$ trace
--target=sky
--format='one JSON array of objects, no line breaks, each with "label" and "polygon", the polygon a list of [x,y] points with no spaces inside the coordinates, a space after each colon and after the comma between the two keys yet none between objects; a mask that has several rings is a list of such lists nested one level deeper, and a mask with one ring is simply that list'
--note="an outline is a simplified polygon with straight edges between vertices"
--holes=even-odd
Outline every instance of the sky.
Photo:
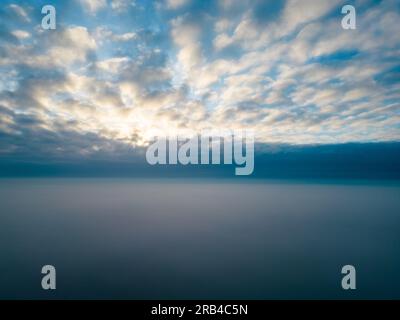
[{"label": "sky", "polygon": [[[173,134],[187,128],[197,131],[210,128],[251,129],[256,133],[256,142],[261,145],[334,145],[348,143],[377,143],[400,142],[400,2],[396,0],[375,1],[251,0],[168,0],[162,1],[118,0],[23,1],[3,0],[0,6],[0,160],[29,159],[139,159],[143,156],[142,149],[150,142],[152,128]],[[357,30],[343,30],[341,9],[344,4],[353,4],[357,13]],[[43,30],[41,8],[47,4],[54,5],[57,13],[57,30]]]}]

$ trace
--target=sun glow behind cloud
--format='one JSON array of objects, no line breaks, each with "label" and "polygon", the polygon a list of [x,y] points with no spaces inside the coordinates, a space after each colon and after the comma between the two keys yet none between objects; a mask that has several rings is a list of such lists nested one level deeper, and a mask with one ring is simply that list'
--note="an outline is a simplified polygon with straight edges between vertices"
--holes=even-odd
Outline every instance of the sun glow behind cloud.
[{"label": "sun glow behind cloud", "polygon": [[[93,0],[55,1],[58,17],[57,31],[45,31],[40,28],[40,10],[45,1],[8,1],[2,2],[0,44],[0,129],[2,136],[0,152],[6,154],[21,150],[32,150],[30,139],[40,137],[46,146],[46,135],[53,137],[52,146],[64,151],[66,143],[72,144],[70,149],[85,153],[109,148],[115,143],[131,146],[145,145],[155,128],[171,134],[187,129],[198,131],[209,128],[254,129],[258,142],[270,143],[313,144],[377,141],[400,141],[400,79],[399,72],[400,34],[395,32],[400,16],[399,1],[354,1],[358,11],[357,30],[342,30],[340,22],[342,1],[192,1],[171,1]],[[69,139],[70,135],[79,137],[79,142]]]}]

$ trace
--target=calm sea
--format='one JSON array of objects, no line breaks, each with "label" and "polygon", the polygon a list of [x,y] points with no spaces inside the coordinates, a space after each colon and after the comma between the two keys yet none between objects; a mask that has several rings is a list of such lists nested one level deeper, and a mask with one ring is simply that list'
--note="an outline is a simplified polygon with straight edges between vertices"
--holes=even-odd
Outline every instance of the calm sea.
[{"label": "calm sea", "polygon": [[[267,181],[249,182],[198,180],[26,179],[0,180],[0,298],[14,299],[57,298],[78,299],[97,298],[152,299],[275,299],[316,298],[321,299],[400,298],[400,184],[337,182],[327,183],[295,181],[291,182]],[[41,267],[46,264],[55,265],[57,272],[57,290],[49,292],[41,289]],[[341,267],[348,264],[354,265],[357,271],[357,290],[345,292],[341,287]]]}]

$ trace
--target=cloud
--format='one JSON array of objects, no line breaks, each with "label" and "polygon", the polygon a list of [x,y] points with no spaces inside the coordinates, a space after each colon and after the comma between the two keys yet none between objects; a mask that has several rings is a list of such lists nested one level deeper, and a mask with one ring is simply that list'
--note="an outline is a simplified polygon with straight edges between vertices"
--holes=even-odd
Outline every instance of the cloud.
[{"label": "cloud", "polygon": [[301,25],[307,23],[311,23],[329,13],[333,8],[337,8],[340,3],[344,2],[340,0],[325,1],[303,0],[288,0],[284,9],[282,20],[280,23],[281,34],[286,34],[291,31],[292,31]]},{"label": "cloud", "polygon": [[32,21],[28,14],[27,10],[23,7],[19,5],[15,4],[11,4],[7,7],[14,13],[23,21],[28,22]]},{"label": "cloud", "polygon": [[97,46],[95,40],[89,33],[86,27],[75,26],[73,27],[69,27],[63,30],[56,35],[53,39],[48,52],[54,63],[61,65],[67,65],[77,61],[81,62],[86,60],[88,52],[91,50],[95,50]]},{"label": "cloud", "polygon": [[[132,1],[108,1],[109,7],[119,13],[127,10],[127,14],[103,14],[100,19],[94,15],[106,7],[107,1],[82,1],[85,17],[65,15],[56,30],[49,32],[28,24],[30,8],[21,5],[9,6],[0,11],[0,120],[1,149],[8,154],[16,152],[42,153],[54,148],[56,156],[72,152],[83,156],[103,151],[136,147],[146,144],[154,127],[172,133],[184,127],[199,131],[205,128],[249,128],[257,132],[257,141],[264,143],[311,144],[400,140],[400,72],[398,58],[400,51],[400,35],[394,30],[400,15],[396,1],[389,0],[375,5],[372,1],[358,2],[357,30],[348,31],[341,28],[340,1],[287,1],[277,6],[271,1],[235,1],[176,3],[174,9],[153,2],[137,3],[134,10],[125,9],[132,6]],[[17,15],[17,19],[10,19],[10,12]]]},{"label": "cloud", "polygon": [[137,34],[133,32],[128,32],[130,33],[126,33],[119,35],[115,35],[113,36],[113,40],[118,41],[129,41],[137,38]]},{"label": "cloud", "polygon": [[[107,5],[107,1],[105,0],[78,0],[83,7],[84,7],[86,11],[93,15],[97,13],[100,10],[104,9]],[[114,6],[118,6],[118,2],[116,5],[114,0]]]},{"label": "cloud", "polygon": [[184,68],[188,71],[195,66],[201,62],[202,58],[202,52],[200,40],[201,31],[201,27],[195,23],[191,22],[189,16],[184,16],[176,18],[172,22],[172,28],[171,32],[172,38],[175,43],[179,48],[178,59]]},{"label": "cloud", "polygon": [[213,42],[214,46],[217,50],[220,50],[225,48],[229,46],[234,43],[234,40],[226,34],[222,33],[223,34],[220,34],[215,38]]},{"label": "cloud", "polygon": [[32,35],[28,32],[23,30],[15,30],[11,32],[11,34],[20,40],[23,40],[28,38]]},{"label": "cloud", "polygon": [[188,4],[191,0],[166,0],[166,5],[168,9],[177,9],[182,7]]},{"label": "cloud", "polygon": [[123,12],[131,7],[135,7],[136,6],[136,2],[132,0],[112,0],[111,3],[111,7],[112,9],[117,11],[118,12]]}]

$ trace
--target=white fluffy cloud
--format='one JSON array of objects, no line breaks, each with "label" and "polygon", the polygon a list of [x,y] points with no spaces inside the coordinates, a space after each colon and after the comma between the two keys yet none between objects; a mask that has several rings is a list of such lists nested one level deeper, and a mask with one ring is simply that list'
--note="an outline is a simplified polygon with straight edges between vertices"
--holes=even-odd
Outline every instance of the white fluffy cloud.
[{"label": "white fluffy cloud", "polygon": [[95,40],[89,33],[86,27],[75,26],[67,28],[55,36],[49,48],[48,53],[54,63],[61,66],[69,65],[75,62],[82,62],[86,60],[87,54],[91,50],[95,50],[97,46]]},{"label": "white fluffy cloud", "polygon": [[98,11],[105,8],[107,5],[107,1],[105,0],[78,0],[81,4],[89,13],[94,14]]}]

